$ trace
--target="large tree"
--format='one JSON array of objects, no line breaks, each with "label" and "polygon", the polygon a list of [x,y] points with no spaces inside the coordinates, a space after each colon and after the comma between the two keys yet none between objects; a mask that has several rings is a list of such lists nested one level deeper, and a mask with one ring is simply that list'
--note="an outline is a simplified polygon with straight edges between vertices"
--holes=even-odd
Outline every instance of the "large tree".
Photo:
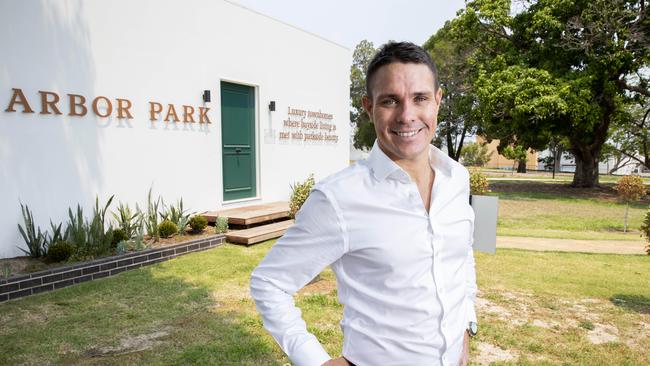
[{"label": "large tree", "polygon": [[638,163],[650,170],[650,98],[636,98],[637,103],[630,105],[628,109],[629,113],[626,117],[630,119],[614,121],[612,130],[611,137],[605,147],[605,156],[614,158],[615,164],[610,173],[627,164],[632,163]]},{"label": "large tree", "polygon": [[377,51],[371,42],[363,39],[355,48],[353,54],[353,58],[350,75],[350,92],[351,104],[350,119],[355,129],[353,140],[354,147],[358,149],[365,150],[371,148],[375,140],[376,136],[374,125],[363,108],[362,99],[366,92],[365,87],[366,73],[368,65]]},{"label": "large tree", "polygon": [[615,120],[625,120],[626,106],[633,94],[649,95],[647,75],[640,72],[648,65],[649,55],[650,22],[647,16],[648,0],[543,0],[518,2],[519,8],[511,11],[511,0],[477,0],[468,2],[466,7],[451,24],[457,35],[478,48],[469,61],[481,66],[476,85],[484,128],[488,137],[500,139],[501,147],[513,144],[526,148],[543,149],[554,136],[567,138],[576,163],[573,185],[577,187],[592,187],[598,184],[598,158],[607,139],[611,123]]},{"label": "large tree", "polygon": [[477,99],[473,82],[477,75],[477,68],[466,60],[474,51],[474,46],[463,39],[455,36],[451,29],[451,23],[447,22],[444,27],[437,31],[422,47],[428,51],[438,68],[438,75],[443,94],[438,117],[438,132],[434,140],[434,144],[439,147],[445,146],[450,157],[458,161],[461,155],[465,137],[477,133],[479,120]]}]

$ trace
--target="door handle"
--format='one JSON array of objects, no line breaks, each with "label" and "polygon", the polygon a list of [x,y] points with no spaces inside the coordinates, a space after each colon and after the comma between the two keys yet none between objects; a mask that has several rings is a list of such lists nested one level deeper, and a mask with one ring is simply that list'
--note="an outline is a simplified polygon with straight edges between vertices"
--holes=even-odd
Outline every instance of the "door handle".
[{"label": "door handle", "polygon": [[235,153],[237,154],[241,153],[241,148],[235,148]]}]

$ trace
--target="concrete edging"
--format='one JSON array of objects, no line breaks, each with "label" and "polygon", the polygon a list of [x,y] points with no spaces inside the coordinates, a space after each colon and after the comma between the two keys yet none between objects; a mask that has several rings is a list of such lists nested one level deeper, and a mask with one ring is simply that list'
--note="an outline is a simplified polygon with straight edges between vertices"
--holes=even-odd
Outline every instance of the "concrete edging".
[{"label": "concrete edging", "polygon": [[213,236],[198,239],[164,247],[148,249],[138,252],[131,252],[120,255],[102,258],[74,265],[56,268],[7,279],[0,280],[0,302],[19,298],[39,293],[51,291],[79,283],[115,275],[121,272],[165,261],[189,253],[213,248],[225,244],[225,234],[218,234]]}]

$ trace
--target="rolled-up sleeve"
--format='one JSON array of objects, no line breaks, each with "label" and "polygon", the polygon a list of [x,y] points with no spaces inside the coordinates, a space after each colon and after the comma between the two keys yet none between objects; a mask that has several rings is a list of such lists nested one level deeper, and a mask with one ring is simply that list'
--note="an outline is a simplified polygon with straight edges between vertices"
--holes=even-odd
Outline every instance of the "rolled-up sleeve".
[{"label": "rolled-up sleeve", "polygon": [[251,294],[263,319],[264,326],[296,366],[311,366],[321,365],[331,358],[313,334],[308,332],[300,311],[295,305],[293,295],[326,267],[337,260],[345,253],[347,246],[345,227],[337,205],[326,191],[319,189],[314,189],[296,216],[296,221],[274,245],[252,274],[250,282]]}]

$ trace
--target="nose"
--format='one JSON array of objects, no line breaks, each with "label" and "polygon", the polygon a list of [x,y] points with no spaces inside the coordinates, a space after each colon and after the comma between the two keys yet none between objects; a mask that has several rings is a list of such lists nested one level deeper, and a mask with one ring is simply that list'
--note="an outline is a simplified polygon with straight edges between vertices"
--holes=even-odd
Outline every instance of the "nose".
[{"label": "nose", "polygon": [[415,121],[415,107],[412,101],[407,99],[401,103],[400,102],[398,113],[398,122],[407,124]]}]

